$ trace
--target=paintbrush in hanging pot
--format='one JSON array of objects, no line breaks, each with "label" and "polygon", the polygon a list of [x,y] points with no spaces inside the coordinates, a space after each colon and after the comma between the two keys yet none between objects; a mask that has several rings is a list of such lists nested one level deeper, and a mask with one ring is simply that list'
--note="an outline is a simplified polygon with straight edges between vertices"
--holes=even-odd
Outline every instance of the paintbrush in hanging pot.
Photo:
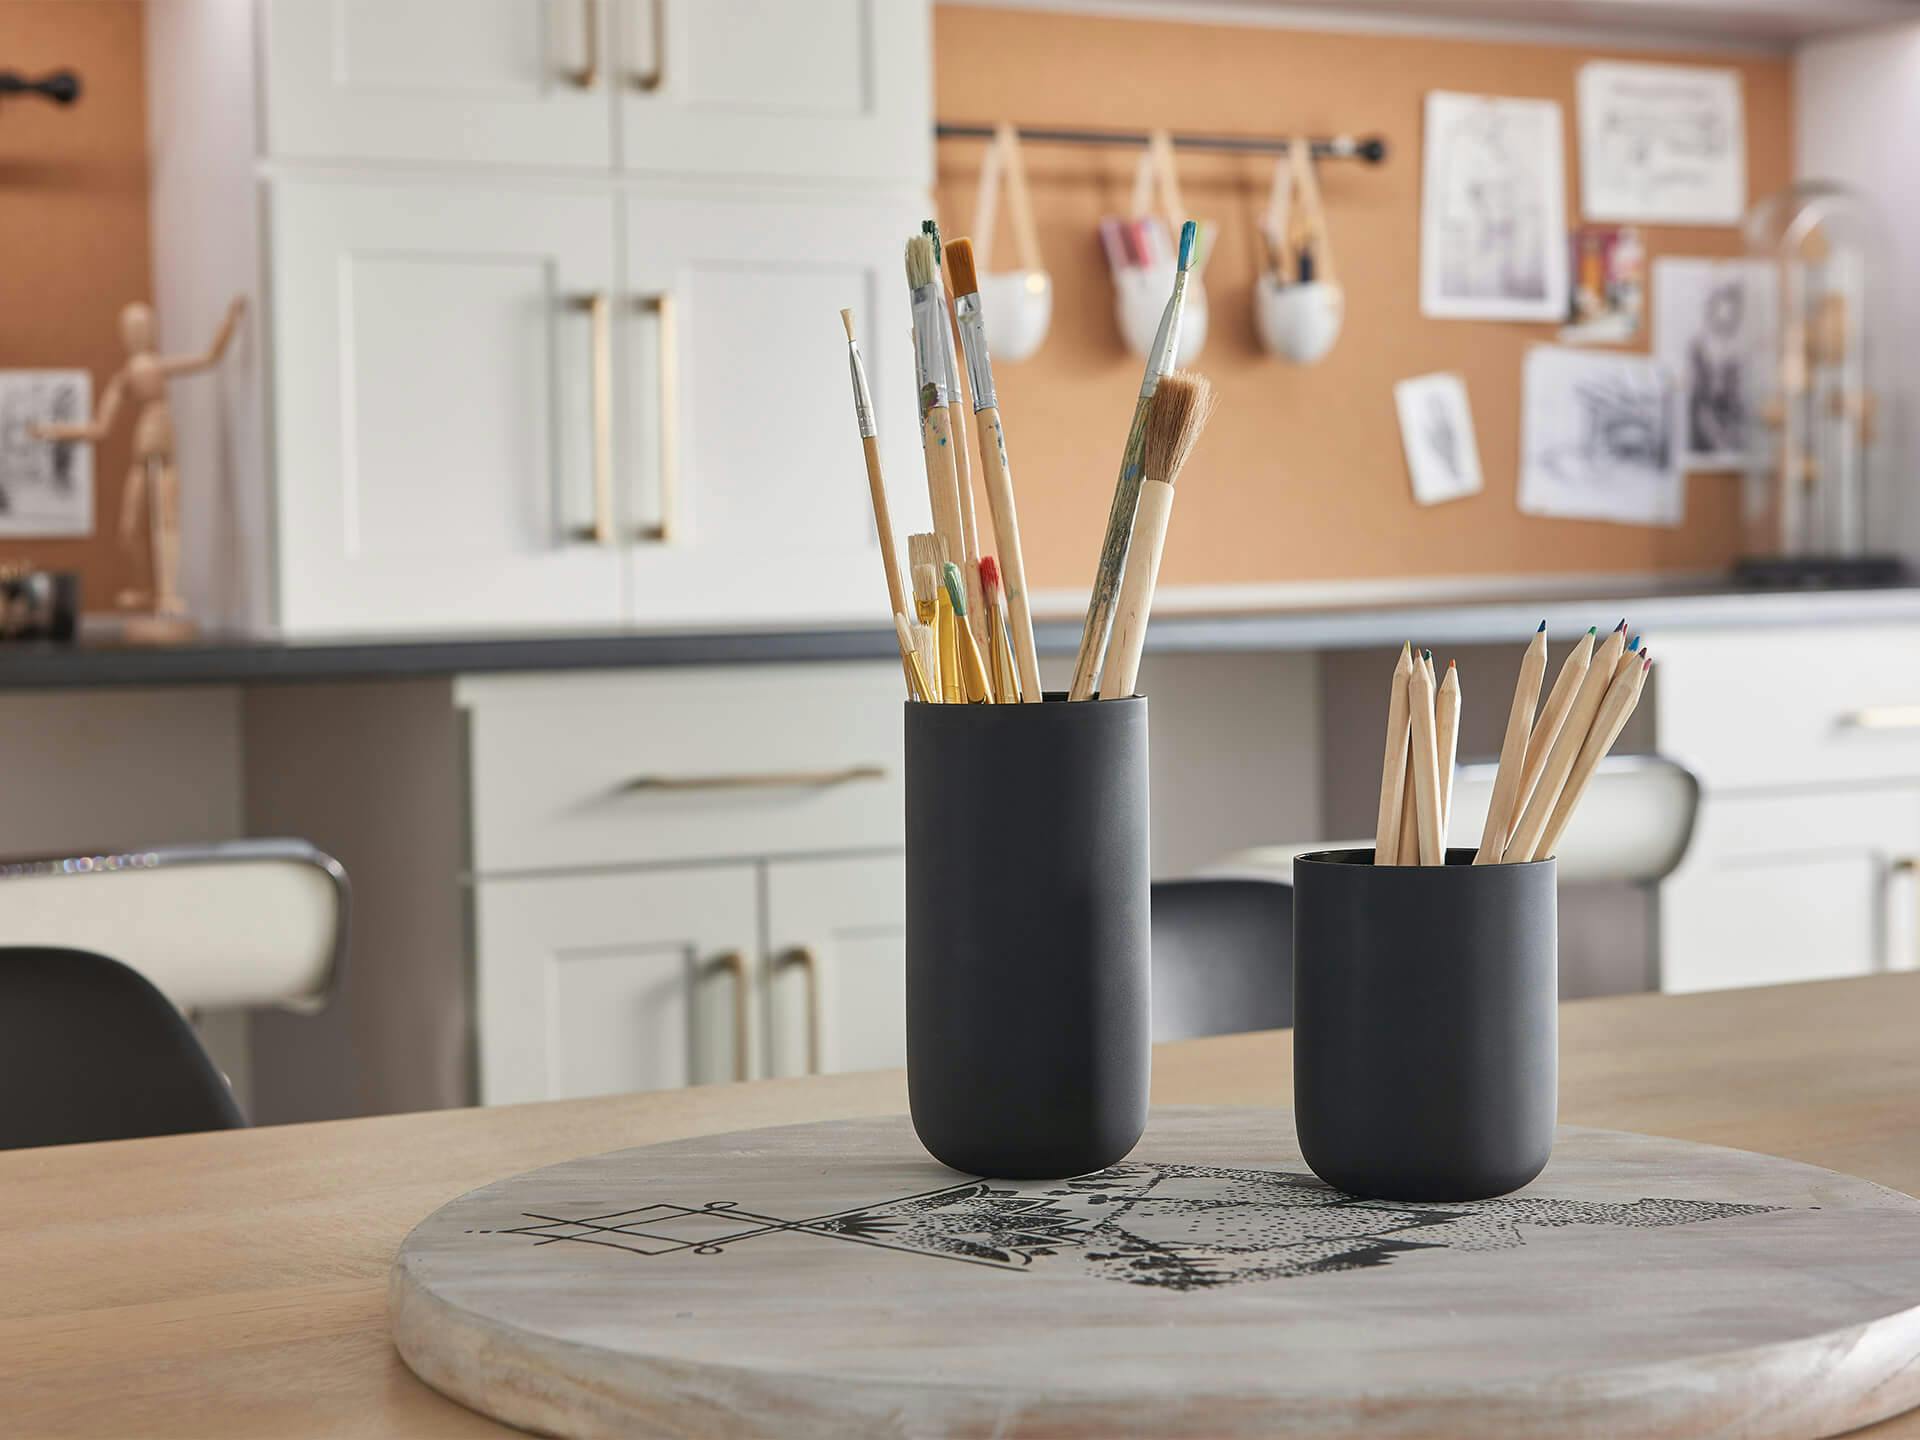
[{"label": "paintbrush in hanging pot", "polygon": [[935,532],[947,547],[949,558],[964,558],[965,550],[958,473],[951,422],[949,388],[951,335],[944,287],[935,265],[933,240],[925,234],[912,236],[906,244],[906,270],[909,283],[922,446]]},{"label": "paintbrush in hanging pot", "polygon": [[1017,668],[1022,699],[1035,703],[1042,695],[1020,532],[1005,437],[985,334],[985,322],[971,242],[963,237],[946,248],[955,295],[955,314],[965,358],[983,473],[1007,608],[1008,634]]},{"label": "paintbrush in hanging pot", "polygon": [[978,567],[981,558],[966,421],[967,395],[963,388],[957,352],[957,320],[945,259],[945,251],[937,222],[930,219],[923,222],[922,230],[932,243],[936,275],[940,280],[947,321],[942,341],[946,365],[948,425],[956,467],[957,492],[960,509],[962,552],[954,558],[961,570],[967,593],[969,625],[978,644],[985,645],[983,589]]},{"label": "paintbrush in hanging pot", "polygon": [[[862,357],[855,338],[852,309],[841,309],[840,314],[846,334],[857,427],[861,436],[871,500],[891,611],[897,614],[908,610],[909,600],[900,569],[883,478],[871,393]],[[915,680],[908,658],[902,655],[910,690]]]},{"label": "paintbrush in hanging pot", "polygon": [[1143,447],[1143,476],[1123,580],[1119,592],[1113,631],[1099,691],[1101,699],[1125,698],[1134,692],[1175,491],[1176,481],[1212,411],[1214,399],[1211,383],[1193,372],[1177,372],[1162,379],[1151,402]]},{"label": "paintbrush in hanging pot", "polygon": [[1096,693],[1130,541],[1143,473],[1143,447],[1148,408],[1161,379],[1173,369],[1197,230],[1191,219],[1183,224],[1172,292],[1166,306],[1149,356],[1124,450],[1069,693],[1071,700],[1087,700]]}]

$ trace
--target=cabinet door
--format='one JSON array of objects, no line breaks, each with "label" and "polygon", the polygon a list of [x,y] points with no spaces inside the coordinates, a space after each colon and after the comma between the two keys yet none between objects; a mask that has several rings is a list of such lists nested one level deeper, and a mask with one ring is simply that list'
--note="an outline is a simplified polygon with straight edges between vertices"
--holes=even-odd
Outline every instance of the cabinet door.
[{"label": "cabinet door", "polygon": [[773,863],[767,870],[769,1071],[778,1076],[900,1067],[905,1064],[904,901],[904,858],[888,857]]},{"label": "cabinet door", "polygon": [[1715,794],[1704,798],[1698,830],[1687,858],[1662,887],[1660,901],[1662,991],[1674,993],[1867,974],[1911,964],[1911,859],[1920,849],[1920,790],[1897,789],[1760,796]]},{"label": "cabinet door", "polygon": [[[289,631],[407,629],[617,622],[623,613],[621,561],[614,549],[592,542],[597,477],[613,492],[611,453],[596,437],[612,425],[614,210],[610,198],[548,191],[277,179],[271,183],[280,621]],[[589,300],[607,296],[596,317]]]},{"label": "cabinet door", "polygon": [[919,222],[916,206],[903,200],[794,204],[709,196],[694,200],[658,192],[629,198],[626,230],[629,296],[620,327],[625,368],[621,475],[636,525],[628,548],[634,621],[883,620],[887,603],[838,310],[853,308],[874,396],[897,545],[904,552],[906,533],[930,528],[915,406],[902,247]]},{"label": "cabinet door", "polygon": [[616,0],[619,110],[623,168],[655,174],[849,179],[926,187],[931,173],[931,34],[929,0]]},{"label": "cabinet door", "polygon": [[755,1022],[751,958],[758,929],[754,872],[746,866],[483,881],[474,886],[481,1103],[496,1104],[667,1088],[751,1077]]},{"label": "cabinet door", "polygon": [[275,157],[608,168],[612,138],[608,23],[597,0],[267,0],[263,13],[267,147]]}]

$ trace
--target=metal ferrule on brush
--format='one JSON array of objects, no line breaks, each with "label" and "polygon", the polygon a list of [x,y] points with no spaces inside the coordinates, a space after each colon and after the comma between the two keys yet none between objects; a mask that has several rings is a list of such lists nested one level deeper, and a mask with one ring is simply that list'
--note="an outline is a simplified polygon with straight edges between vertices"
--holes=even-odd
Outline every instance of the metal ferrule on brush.
[{"label": "metal ferrule on brush", "polygon": [[1172,370],[1177,352],[1188,274],[1185,270],[1176,271],[1172,292],[1163,313],[1143,378],[1140,398],[1151,398],[1160,378]]},{"label": "metal ferrule on brush", "polygon": [[922,416],[949,403],[949,359],[942,341],[947,323],[943,288],[937,280],[910,290],[910,303],[915,346],[916,372]]},{"label": "metal ferrule on brush", "polygon": [[975,413],[998,406],[984,328],[984,315],[978,293],[955,297],[955,312],[965,359],[969,388]]},{"label": "metal ferrule on brush", "polygon": [[877,436],[871,393],[862,358],[857,345],[849,342],[849,355],[853,392],[858,430],[862,438],[873,438]]}]

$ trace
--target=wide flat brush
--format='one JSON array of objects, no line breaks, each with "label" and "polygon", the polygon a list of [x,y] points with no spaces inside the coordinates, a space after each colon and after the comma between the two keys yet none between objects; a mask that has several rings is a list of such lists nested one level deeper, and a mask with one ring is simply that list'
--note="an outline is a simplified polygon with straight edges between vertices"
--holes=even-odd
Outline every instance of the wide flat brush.
[{"label": "wide flat brush", "polygon": [[964,559],[965,549],[957,464],[950,418],[948,389],[950,333],[944,288],[936,269],[932,239],[925,234],[912,236],[906,243],[906,269],[910,293],[923,454],[935,531],[947,545],[950,557]]},{"label": "wide flat brush", "polygon": [[1148,407],[1161,379],[1173,369],[1197,228],[1191,219],[1183,224],[1172,292],[1164,310],[1154,345],[1149,355],[1121,463],[1069,693],[1071,700],[1087,700],[1095,695],[1111,628],[1143,477],[1143,451]]},{"label": "wide flat brush", "polygon": [[1005,435],[986,340],[983,313],[971,240],[961,237],[946,247],[947,265],[955,293],[955,314],[965,358],[987,499],[996,542],[997,558],[1005,593],[1008,631],[1023,700],[1039,703],[1042,693],[1020,532]]},{"label": "wide flat brush", "polygon": [[[939,641],[938,571],[933,563],[916,560],[910,569],[916,610],[920,623],[915,632],[917,642],[922,632],[930,637],[930,652],[922,652],[931,692],[936,703],[945,701],[946,676],[940,662],[941,656]],[[910,537],[910,543],[923,537]]]},{"label": "wide flat brush", "polygon": [[1204,377],[1192,372],[1177,372],[1162,379],[1151,401],[1143,447],[1143,476],[1110,645],[1105,660],[1099,694],[1105,700],[1133,695],[1175,493],[1175,483],[1214,408],[1213,386]]},{"label": "wide flat brush", "polygon": [[[909,600],[901,573],[885,489],[871,394],[862,358],[855,337],[852,309],[842,309],[840,313],[846,335],[857,425],[862,441],[867,475],[891,612],[898,614],[908,609]],[[903,663],[910,689],[915,678],[904,654]]]}]

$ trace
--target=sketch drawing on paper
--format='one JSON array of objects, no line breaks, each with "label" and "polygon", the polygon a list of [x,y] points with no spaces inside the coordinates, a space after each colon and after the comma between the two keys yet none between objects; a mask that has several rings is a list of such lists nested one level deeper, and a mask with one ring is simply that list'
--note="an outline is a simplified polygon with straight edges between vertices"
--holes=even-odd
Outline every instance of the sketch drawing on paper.
[{"label": "sketch drawing on paper", "polygon": [[93,528],[93,452],[88,444],[42,441],[30,433],[33,424],[85,421],[91,413],[91,381],[87,371],[16,371],[0,371],[0,537],[65,537],[89,535]]},{"label": "sketch drawing on paper", "polygon": [[1435,92],[1426,96],[1421,229],[1421,312],[1432,317],[1563,320],[1568,305],[1568,292],[1561,111],[1557,103]]},{"label": "sketch drawing on paper", "polygon": [[1744,110],[1739,73],[1730,69],[1594,61],[1582,66],[1577,83],[1583,214],[1590,221],[1720,224],[1738,224],[1746,205]]},{"label": "sketch drawing on paper", "polygon": [[1458,374],[1438,373],[1411,378],[1397,383],[1393,391],[1414,498],[1421,504],[1434,504],[1478,493],[1482,488],[1482,472],[1465,383]]},{"label": "sketch drawing on paper", "polygon": [[1767,261],[1665,258],[1655,266],[1656,355],[1682,388],[1684,422],[1683,465],[1690,470],[1743,468],[1753,461],[1763,439],[1757,424],[1761,398],[1770,374],[1776,315],[1775,271]]},{"label": "sketch drawing on paper", "polygon": [[1536,515],[1607,520],[1630,524],[1677,526],[1685,515],[1678,390],[1662,365],[1645,357],[1540,346],[1529,352],[1524,367],[1522,458],[1518,503],[1523,512]]}]

